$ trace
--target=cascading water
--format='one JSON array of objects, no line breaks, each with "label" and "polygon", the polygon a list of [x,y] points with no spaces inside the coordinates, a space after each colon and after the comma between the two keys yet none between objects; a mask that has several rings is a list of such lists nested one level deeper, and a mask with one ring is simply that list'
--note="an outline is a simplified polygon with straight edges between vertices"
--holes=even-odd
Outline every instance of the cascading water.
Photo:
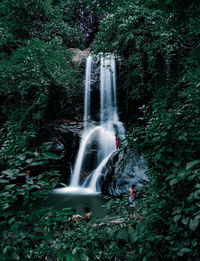
[{"label": "cascading water", "polygon": [[[117,111],[116,84],[116,71],[115,58],[112,54],[105,57],[100,57],[100,117],[98,126],[91,127],[91,88],[93,73],[93,65],[94,61],[93,57],[89,55],[86,62],[85,85],[84,112],[84,129],[78,153],[71,178],[70,188],[79,191],[82,187],[87,188],[91,192],[99,192],[98,179],[101,174],[102,170],[112,153],[116,150],[115,143],[115,135],[117,134],[122,140],[124,137],[124,130],[123,125],[119,120]],[[82,181],[82,176],[86,169],[90,173],[84,181]]]},{"label": "cascading water", "polygon": [[90,92],[91,90],[92,73],[93,65],[93,60],[92,56],[89,55],[86,62],[85,79],[85,85],[84,106],[84,130],[79,149],[74,168],[71,179],[70,186],[73,187],[77,187],[79,184],[80,175],[83,162],[85,153],[87,148],[92,140],[92,138],[97,130],[97,128],[90,131],[88,131],[88,124],[90,121],[90,112],[91,102],[90,104],[91,98]]},{"label": "cascading water", "polygon": [[90,114],[91,100],[91,96],[90,94],[91,90],[92,74],[93,64],[93,59],[91,55],[89,55],[86,62],[85,82],[85,87],[84,104],[84,130],[86,130],[88,123],[90,120]]}]

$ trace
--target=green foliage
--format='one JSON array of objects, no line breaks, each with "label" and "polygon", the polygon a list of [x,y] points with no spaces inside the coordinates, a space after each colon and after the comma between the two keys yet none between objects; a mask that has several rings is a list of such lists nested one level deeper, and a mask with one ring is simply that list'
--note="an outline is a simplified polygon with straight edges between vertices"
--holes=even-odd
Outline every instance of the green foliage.
[{"label": "green foliage", "polygon": [[[56,38],[48,43],[46,43],[40,40],[34,40],[27,42],[26,46],[19,48],[14,54],[10,60],[2,60],[1,65],[1,95],[6,98],[3,107],[5,114],[9,114],[12,110],[13,106],[16,110],[16,103],[21,105],[17,107],[20,109],[21,117],[25,117],[29,118],[31,115],[33,120],[41,119],[45,116],[44,113],[49,101],[49,96],[59,90],[62,92],[68,100],[68,104],[72,102],[73,98],[78,96],[79,91],[78,87],[79,81],[77,77],[79,75],[79,71],[75,70],[71,65],[70,60],[70,52],[62,47],[62,41],[60,38]],[[58,90],[55,90],[55,86],[60,86]],[[29,120],[25,118],[24,120]]]},{"label": "green foliage", "polygon": [[[83,47],[84,37],[81,31],[80,24],[80,20],[73,24],[74,14],[70,13],[67,20],[64,19],[64,10],[57,4],[50,0],[40,1],[25,1],[21,2],[13,0],[9,1],[5,0],[0,2],[0,12],[1,16],[0,31],[1,38],[0,45],[1,54],[0,71],[0,104],[2,113],[0,119],[3,124],[6,123],[3,132],[3,139],[2,143],[9,143],[10,138],[16,131],[16,135],[12,141],[17,140],[20,135],[28,135],[33,136],[40,127],[40,121],[49,118],[49,114],[58,115],[61,110],[65,111],[65,115],[71,119],[73,115],[72,105],[80,103],[80,99],[82,75],[82,69],[79,67],[74,67],[71,61],[70,47]],[[71,2],[67,1],[64,6],[68,9],[71,5]],[[58,101],[54,102],[56,97]]]},{"label": "green foliage", "polygon": [[[0,178],[1,222],[4,232],[1,236],[0,245],[1,249],[0,260],[7,260],[136,260],[199,260],[199,230],[200,214],[199,210],[200,188],[199,134],[200,110],[199,80],[200,72],[199,12],[200,8],[198,1],[122,0],[116,1],[64,0],[27,1],[3,0],[0,4],[0,12],[2,19],[0,23],[0,48],[1,52],[0,73],[0,98],[2,113],[0,118],[2,125],[0,140],[2,145],[0,151],[2,170]],[[72,225],[70,221],[71,210],[65,209],[60,212],[52,210],[37,212],[38,220],[34,221],[34,214],[13,211],[13,206],[20,202],[24,207],[32,207],[38,199],[42,199],[56,184],[57,171],[44,169],[49,160],[56,160],[58,156],[49,152],[49,144],[44,144],[41,149],[36,148],[28,149],[38,130],[42,120],[57,117],[62,109],[66,117],[73,118],[77,112],[73,109],[80,103],[81,91],[80,87],[82,68],[72,66],[69,47],[84,48],[85,38],[82,31],[91,29],[87,21],[95,17],[96,34],[92,47],[95,52],[113,52],[119,57],[120,63],[119,81],[129,94],[127,107],[141,106],[140,118],[128,132],[127,137],[130,146],[137,148],[145,156],[150,183],[143,187],[137,205],[137,214],[143,217],[140,223],[137,218],[128,219],[127,199],[111,199],[105,207],[109,215],[116,215],[124,218],[124,223],[117,225],[99,221],[83,225],[79,223]],[[25,182],[25,170],[39,167],[41,172],[34,175]]]},{"label": "green foliage", "polygon": [[[43,40],[48,41],[58,36],[62,37],[62,38],[66,45],[70,46],[77,45],[81,46],[83,43],[83,36],[79,26],[74,27],[74,25],[72,22],[73,18],[73,14],[68,13],[68,21],[63,20],[63,10],[56,5],[51,0],[39,1],[41,0],[33,1],[25,1],[21,2],[14,0],[9,1],[5,0],[0,3],[0,12],[2,19],[2,23],[4,35],[10,35],[13,37],[4,37],[4,41],[2,43],[3,50],[8,51],[8,47],[4,44],[8,43],[11,48],[21,45],[24,40],[28,40],[34,38],[38,38]],[[70,1],[68,1],[65,6],[70,5]]]},{"label": "green foliage", "polygon": [[[53,159],[55,160],[59,158],[57,155],[49,152],[36,152],[24,151],[26,152],[16,154],[15,156],[9,158],[9,169],[3,170],[0,177],[0,185],[1,191],[0,195],[1,201],[1,207],[2,211],[9,210],[18,202],[21,197],[23,206],[27,205],[31,206],[36,199],[42,198],[50,192],[56,185],[56,178],[60,175],[58,171],[52,170],[42,172],[40,175],[34,175],[34,171],[25,183],[25,171],[32,168],[36,166],[44,167],[44,165],[48,163],[48,160]],[[6,218],[9,213],[4,213]],[[12,215],[12,211],[10,214]]]},{"label": "green foliage", "polygon": [[[172,11],[170,15],[161,8],[152,9],[148,4],[143,1],[125,1],[123,7],[119,7],[112,13],[107,15],[100,23],[100,29],[97,35],[96,40],[93,46],[96,52],[113,52],[117,54],[121,60],[120,81],[124,88],[128,89],[130,104],[131,99],[141,104],[148,103],[153,97],[163,100],[163,105],[170,104],[176,100],[177,91],[181,89],[182,81],[181,73],[186,56],[190,57],[192,63],[194,66],[194,59],[198,64],[198,56],[197,51],[192,51],[199,48],[197,34],[199,36],[198,15],[191,17],[184,21],[174,22],[178,15]],[[190,52],[196,54],[191,56]]]},{"label": "green foliage", "polygon": [[107,203],[103,206],[105,210],[107,215],[110,216],[121,216],[129,214],[127,213],[128,205],[127,196],[125,196],[121,198],[117,198],[105,197],[105,198],[107,201]]},{"label": "green foliage", "polygon": [[[108,221],[100,220],[91,220],[88,224],[78,223],[72,223],[71,220],[72,210],[65,208],[59,211],[51,209],[42,209],[27,213],[24,211],[20,211],[15,214],[15,217],[9,219],[10,231],[4,231],[1,238],[0,246],[2,250],[2,260],[11,259],[16,260],[20,257],[26,260],[27,259],[35,260],[43,258],[44,259],[73,260],[108,260],[117,259],[130,260],[130,255],[134,253],[136,258],[137,256],[136,252],[134,249],[139,236],[137,232],[130,228],[130,220],[127,218],[123,223],[118,225],[112,224]],[[111,200],[115,207],[125,209],[124,204],[129,199],[125,198],[119,201]],[[111,204],[109,204],[106,209],[110,209]]]},{"label": "green foliage", "polygon": [[[1,215],[0,222],[3,232],[1,239],[1,260],[17,260],[22,259],[22,251],[26,252],[23,259],[40,260],[47,254],[43,244],[39,245],[32,254],[35,237],[33,232],[29,233],[34,224],[35,216],[27,212],[40,200],[45,198],[58,182],[59,172],[48,168],[49,160],[53,161],[57,160],[59,156],[49,152],[51,144],[45,144],[39,149],[35,141],[41,122],[48,119],[60,118],[60,111],[62,111],[62,118],[68,117],[73,119],[75,111],[74,107],[80,103],[81,96],[82,68],[74,66],[71,61],[70,47],[84,48],[85,38],[80,27],[80,19],[75,18],[75,14],[71,11],[66,19],[65,11],[70,10],[71,1],[65,1],[65,7],[61,8],[58,2],[49,0],[41,1],[12,1],[3,0],[0,4],[0,13],[1,17],[0,28],[0,48],[1,52],[0,73],[0,102],[1,114],[0,119],[1,125],[0,134],[0,154],[1,162],[0,187]],[[46,214],[51,220],[58,219],[59,214],[51,211]],[[27,180],[25,176],[25,170],[31,170],[31,175]],[[69,213],[65,211],[65,216],[69,217]],[[41,219],[41,227],[45,223]],[[18,213],[18,208],[24,210]]]},{"label": "green foliage", "polygon": [[144,154],[148,165],[151,182],[144,192],[144,199],[141,207],[146,210],[149,226],[144,235],[143,241],[149,233],[155,238],[159,238],[158,242],[154,240],[154,245],[167,260],[183,257],[187,260],[192,259],[199,256],[198,244],[200,239],[198,234],[199,220],[199,170],[199,146],[198,142],[199,132],[199,89],[190,86],[190,87],[180,92],[176,102],[172,108],[164,111],[158,101],[153,103],[153,110],[151,114],[144,112],[149,117],[147,126],[139,127],[130,132],[128,137],[133,146],[137,146],[140,151]]}]

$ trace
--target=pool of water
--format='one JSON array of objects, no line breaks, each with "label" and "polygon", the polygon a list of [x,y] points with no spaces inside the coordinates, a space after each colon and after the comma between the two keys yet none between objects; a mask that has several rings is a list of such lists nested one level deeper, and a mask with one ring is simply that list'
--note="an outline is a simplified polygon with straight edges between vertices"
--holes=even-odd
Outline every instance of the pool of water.
[{"label": "pool of water", "polygon": [[41,208],[52,207],[58,210],[69,207],[75,209],[76,209],[76,213],[79,214],[84,215],[85,213],[84,209],[85,207],[89,207],[93,214],[93,217],[97,218],[101,218],[105,217],[105,210],[103,206],[106,202],[106,201],[102,195],[98,193],[92,193],[89,191],[80,191],[76,190],[70,191],[64,188],[60,189],[56,189],[51,192],[46,200],[41,201],[38,207]]}]

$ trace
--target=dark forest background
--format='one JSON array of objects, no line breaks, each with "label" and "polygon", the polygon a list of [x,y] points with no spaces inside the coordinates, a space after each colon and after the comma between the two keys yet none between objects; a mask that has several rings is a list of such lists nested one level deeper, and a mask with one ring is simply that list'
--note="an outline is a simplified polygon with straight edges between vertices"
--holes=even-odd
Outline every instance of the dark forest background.
[{"label": "dark forest background", "polygon": [[[200,128],[200,3],[196,0],[114,0],[103,1],[97,0],[2,0],[0,4],[0,49],[1,53],[0,66],[0,166],[1,170],[0,183],[1,216],[0,221],[2,232],[0,238],[1,251],[0,260],[140,260],[144,261],[155,260],[200,260],[200,239],[199,235],[200,207]],[[101,229],[93,226],[81,226],[70,230],[68,225],[69,209],[59,213],[52,210],[46,214],[38,213],[40,224],[46,232],[42,234],[36,229],[34,235],[27,229],[34,225],[29,213],[13,211],[17,202],[28,208],[34,205],[34,200],[44,197],[56,184],[60,173],[56,170],[43,170],[43,166],[48,164],[48,160],[56,160],[58,156],[50,152],[50,144],[45,143],[39,147],[34,142],[43,122],[66,119],[71,120],[82,120],[84,65],[77,66],[72,63],[72,53],[70,48],[78,48],[82,50],[90,47],[93,53],[112,52],[120,59],[120,68],[118,72],[118,85],[125,95],[121,98],[123,120],[127,127],[127,139],[129,146],[135,148],[144,155],[148,166],[149,183],[143,187],[138,201],[139,211],[144,221],[136,223],[130,229],[127,225],[117,226],[104,225]],[[23,184],[24,172],[32,166],[40,167],[43,171],[33,178],[33,184]],[[108,211],[121,211],[122,215],[126,213],[125,199],[112,200]],[[55,237],[55,231],[60,233],[60,237]]]}]

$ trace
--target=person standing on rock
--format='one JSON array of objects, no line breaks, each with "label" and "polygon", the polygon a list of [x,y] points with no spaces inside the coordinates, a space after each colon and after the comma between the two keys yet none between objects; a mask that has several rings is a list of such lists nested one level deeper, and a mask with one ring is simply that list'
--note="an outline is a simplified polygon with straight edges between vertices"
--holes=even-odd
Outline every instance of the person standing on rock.
[{"label": "person standing on rock", "polygon": [[116,148],[119,152],[120,148],[120,139],[118,135],[116,135],[115,140],[116,144]]},{"label": "person standing on rock", "polygon": [[130,188],[128,190],[129,197],[129,201],[130,203],[129,208],[134,209],[135,207],[135,202],[134,202],[136,198],[136,189],[135,184],[132,184]]}]

